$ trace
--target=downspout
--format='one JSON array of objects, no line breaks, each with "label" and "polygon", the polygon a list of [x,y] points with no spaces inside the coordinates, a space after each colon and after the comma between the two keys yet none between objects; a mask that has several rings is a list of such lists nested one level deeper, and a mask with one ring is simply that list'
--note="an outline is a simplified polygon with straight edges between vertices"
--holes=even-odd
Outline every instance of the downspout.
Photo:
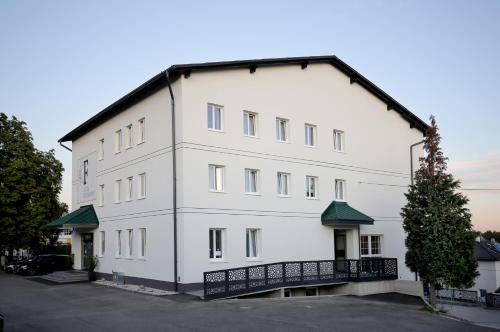
[{"label": "downspout", "polygon": [[[410,146],[410,170],[411,186],[415,185],[414,184],[414,179],[413,160],[413,148],[425,142],[425,140],[421,140],[423,141],[420,141],[411,145]],[[418,272],[415,272],[415,281],[418,281]]]},{"label": "downspout", "polygon": [[63,144],[61,141],[58,141],[58,142],[60,145],[61,146],[71,152],[72,152],[72,149],[71,149]]},{"label": "downspout", "polygon": [[165,75],[167,82],[171,99],[171,118],[172,126],[171,124],[172,140],[172,176],[173,184],[172,182],[173,202],[173,215],[174,249],[174,291],[178,293],[178,275],[177,252],[177,202],[176,169],[176,146],[175,123],[175,102],[174,95],[172,89],[168,70],[166,70]]}]

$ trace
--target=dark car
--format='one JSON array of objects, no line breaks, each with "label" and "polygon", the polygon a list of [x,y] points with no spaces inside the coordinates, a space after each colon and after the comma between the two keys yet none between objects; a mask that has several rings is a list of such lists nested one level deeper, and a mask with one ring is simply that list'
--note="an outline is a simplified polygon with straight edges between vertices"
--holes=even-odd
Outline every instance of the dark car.
[{"label": "dark car", "polygon": [[27,264],[27,263],[33,259],[34,258],[23,258],[21,259],[17,259],[10,262],[5,265],[4,270],[7,273],[18,273],[19,271],[20,266]]},{"label": "dark car", "polygon": [[51,273],[51,272],[70,269],[71,267],[71,257],[68,255],[54,255],[49,254],[45,255],[39,255],[35,257],[30,261],[25,264],[19,266],[18,273],[25,275],[34,275]]}]

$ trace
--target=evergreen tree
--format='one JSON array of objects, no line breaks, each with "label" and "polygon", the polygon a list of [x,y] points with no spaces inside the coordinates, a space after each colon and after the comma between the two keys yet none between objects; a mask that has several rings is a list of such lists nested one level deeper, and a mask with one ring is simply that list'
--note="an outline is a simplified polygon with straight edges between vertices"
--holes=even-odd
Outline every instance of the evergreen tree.
[{"label": "evergreen tree", "polygon": [[471,215],[466,206],[469,199],[457,191],[460,187],[460,182],[454,179],[452,175],[447,172],[447,159],[442,152],[440,145],[441,140],[435,118],[431,116],[431,127],[427,130],[424,142],[425,157],[420,159],[420,166],[415,175],[415,183],[405,195],[408,203],[402,208],[403,228],[407,234],[406,243],[407,248],[406,257],[406,265],[414,272],[418,272],[422,280],[430,286],[430,304],[435,305],[436,288],[442,286],[457,288],[466,288],[471,287],[476,276],[477,263],[473,251],[475,239],[475,234],[472,230]]},{"label": "evergreen tree", "polygon": [[39,151],[34,147],[31,135],[24,122],[19,120],[15,117],[10,118],[5,114],[0,112],[0,250],[9,249],[9,256],[12,256],[13,249],[22,248],[28,248],[37,251],[42,243],[47,239],[54,239],[53,231],[45,230],[43,226],[48,222],[61,216],[67,209],[67,205],[59,201],[58,196],[61,190],[61,185],[63,168],[61,162],[56,159],[53,150],[46,152]]}]

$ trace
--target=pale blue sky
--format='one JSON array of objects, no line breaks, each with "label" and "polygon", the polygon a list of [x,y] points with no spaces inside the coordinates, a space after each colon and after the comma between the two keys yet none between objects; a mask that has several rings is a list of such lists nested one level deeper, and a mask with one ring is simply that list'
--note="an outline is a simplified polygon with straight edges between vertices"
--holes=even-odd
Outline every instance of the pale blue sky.
[{"label": "pale blue sky", "polygon": [[[464,181],[464,187],[500,187],[500,114],[499,110],[500,100],[500,1],[236,1],[4,1],[0,3],[0,111],[17,116],[28,123],[38,148],[45,150],[54,148],[68,171],[71,163],[70,153],[58,146],[57,140],[79,124],[171,64],[257,58],[336,54],[427,122],[430,113],[436,115],[443,137],[443,147],[453,168]],[[499,193],[470,193],[474,224],[479,228],[494,227],[497,223]],[[65,175],[63,200],[70,199],[70,174]]]}]

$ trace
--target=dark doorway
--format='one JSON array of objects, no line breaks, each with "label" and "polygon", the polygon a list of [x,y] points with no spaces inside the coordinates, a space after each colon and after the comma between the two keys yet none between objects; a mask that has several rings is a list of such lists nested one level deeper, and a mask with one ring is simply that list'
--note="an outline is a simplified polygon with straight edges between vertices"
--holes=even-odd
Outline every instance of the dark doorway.
[{"label": "dark doorway", "polygon": [[88,265],[90,256],[91,257],[93,257],[93,233],[83,233],[81,234],[82,244],[82,270],[88,270]]},{"label": "dark doorway", "polygon": [[345,260],[347,255],[346,250],[346,232],[343,230],[334,230],[335,253],[335,260]]}]

